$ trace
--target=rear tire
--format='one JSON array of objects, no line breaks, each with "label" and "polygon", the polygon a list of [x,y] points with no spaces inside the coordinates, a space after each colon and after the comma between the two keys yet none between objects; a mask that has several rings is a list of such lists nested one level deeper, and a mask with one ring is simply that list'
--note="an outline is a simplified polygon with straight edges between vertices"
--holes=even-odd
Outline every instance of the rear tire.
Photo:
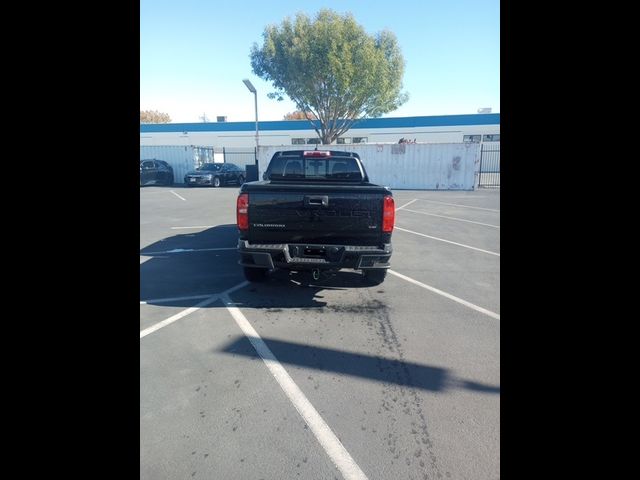
[{"label": "rear tire", "polygon": [[268,272],[266,268],[260,268],[244,267],[244,275],[247,281],[252,282],[261,282],[265,280]]},{"label": "rear tire", "polygon": [[384,282],[387,273],[387,269],[367,269],[363,270],[364,282],[368,285],[378,285]]},{"label": "rear tire", "polygon": [[213,185],[215,188],[219,188],[221,185],[221,181],[219,177],[214,177],[213,181]]}]

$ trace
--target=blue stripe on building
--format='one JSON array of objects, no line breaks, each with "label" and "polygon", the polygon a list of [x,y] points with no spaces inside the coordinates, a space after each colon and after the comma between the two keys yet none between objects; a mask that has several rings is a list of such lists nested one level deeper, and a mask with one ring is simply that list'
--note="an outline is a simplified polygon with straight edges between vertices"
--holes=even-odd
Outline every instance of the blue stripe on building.
[{"label": "blue stripe on building", "polygon": [[[460,115],[376,118],[361,120],[355,123],[351,128],[364,128],[368,129],[381,128],[433,127],[444,126],[487,125],[500,125],[500,113],[478,114]],[[140,133],[165,132],[214,132],[237,131],[255,131],[255,122],[219,122],[215,123],[180,123],[158,124],[140,124]],[[259,122],[259,131],[306,130],[312,129],[310,122],[303,120],[291,121],[267,121]]]}]

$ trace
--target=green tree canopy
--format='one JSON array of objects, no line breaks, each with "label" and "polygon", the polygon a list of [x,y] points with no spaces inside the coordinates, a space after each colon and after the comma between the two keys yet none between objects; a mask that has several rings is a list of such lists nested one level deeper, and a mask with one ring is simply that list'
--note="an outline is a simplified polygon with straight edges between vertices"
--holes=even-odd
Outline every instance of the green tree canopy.
[{"label": "green tree canopy", "polygon": [[368,35],[349,13],[342,16],[328,9],[321,9],[313,21],[301,13],[297,14],[294,23],[287,17],[280,26],[268,25],[263,33],[264,44],[260,47],[254,43],[250,55],[252,70],[258,77],[271,82],[275,90],[268,97],[282,100],[286,94],[294,103],[299,111],[308,113],[308,118],[318,118],[317,122],[311,122],[323,144],[329,144],[350,128],[357,119],[376,117],[394,110],[407,101],[408,94],[401,92],[404,69],[404,61],[394,33],[387,31],[381,31],[372,36]]},{"label": "green tree canopy", "polygon": [[145,111],[140,111],[140,123],[170,123],[171,119],[168,114],[156,111],[147,110]]}]

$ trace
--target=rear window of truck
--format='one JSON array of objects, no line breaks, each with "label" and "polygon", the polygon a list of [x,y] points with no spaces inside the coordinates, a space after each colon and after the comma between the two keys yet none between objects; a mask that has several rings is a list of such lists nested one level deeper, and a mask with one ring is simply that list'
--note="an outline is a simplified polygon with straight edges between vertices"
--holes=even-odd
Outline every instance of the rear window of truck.
[{"label": "rear window of truck", "polygon": [[318,180],[323,181],[347,181],[359,182],[363,181],[363,174],[356,159],[352,157],[335,157],[323,158],[296,156],[281,156],[273,159],[268,167],[269,177],[270,180],[287,180],[292,179],[314,181]]}]

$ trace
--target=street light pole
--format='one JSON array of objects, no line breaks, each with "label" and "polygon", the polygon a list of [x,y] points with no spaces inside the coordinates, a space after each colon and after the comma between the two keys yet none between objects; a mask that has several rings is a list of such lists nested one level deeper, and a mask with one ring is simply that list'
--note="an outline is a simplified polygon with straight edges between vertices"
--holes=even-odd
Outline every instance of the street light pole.
[{"label": "street light pole", "polygon": [[258,118],[257,95],[257,91],[250,81],[248,79],[244,79],[243,82],[247,87],[254,95],[255,111],[255,118],[256,132],[255,136],[256,146],[256,156],[255,161],[257,167],[258,164],[258,157],[259,137]]}]

